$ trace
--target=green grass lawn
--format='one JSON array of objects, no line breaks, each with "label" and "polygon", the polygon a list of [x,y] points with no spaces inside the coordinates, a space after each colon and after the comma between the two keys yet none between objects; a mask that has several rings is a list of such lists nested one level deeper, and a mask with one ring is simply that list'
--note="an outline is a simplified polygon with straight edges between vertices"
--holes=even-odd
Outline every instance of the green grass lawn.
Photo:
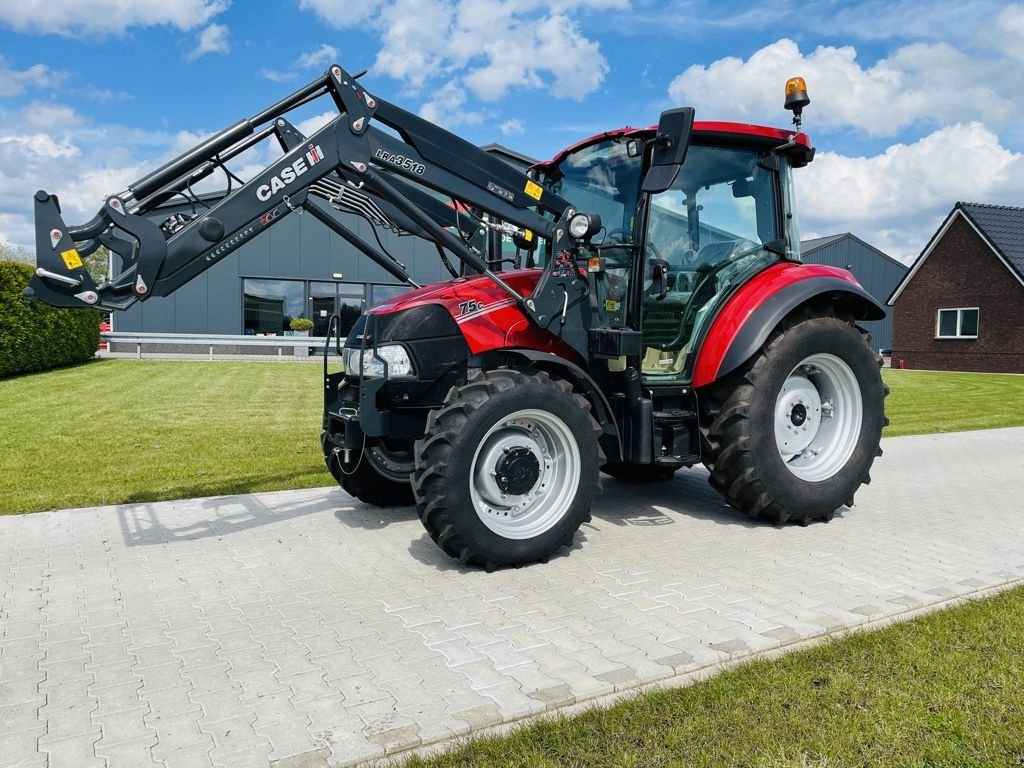
[{"label": "green grass lawn", "polygon": [[884,369],[882,375],[892,391],[886,403],[886,410],[891,423],[884,436],[893,436],[982,429],[1024,425],[1024,376],[1018,375],[955,373]]},{"label": "green grass lawn", "polygon": [[[320,454],[321,368],[315,364],[106,360],[66,369],[0,381],[0,514],[92,505],[332,485]],[[1024,377],[885,370],[892,392],[886,407],[892,423],[887,435],[1024,425]]]},{"label": "green grass lawn", "polygon": [[521,768],[618,766],[640,768],[747,766],[810,768],[905,766],[1019,767],[1024,764],[1024,589],[1018,589],[877,631],[859,633],[779,658],[748,663],[686,688],[657,692],[605,709],[542,721],[504,737],[479,740],[433,759],[412,759],[403,765],[436,768],[457,766]]},{"label": "green grass lawn", "polygon": [[0,514],[69,507],[328,485],[334,482],[324,466],[319,441],[322,400],[322,368],[316,364],[105,360],[65,369],[0,381]]}]

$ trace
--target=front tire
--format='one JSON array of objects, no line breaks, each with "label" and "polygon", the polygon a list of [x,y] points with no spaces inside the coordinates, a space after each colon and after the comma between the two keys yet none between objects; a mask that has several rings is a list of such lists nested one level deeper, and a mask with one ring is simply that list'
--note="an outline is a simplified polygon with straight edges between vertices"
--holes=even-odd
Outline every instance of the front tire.
[{"label": "front tire", "polygon": [[411,446],[391,445],[383,442],[367,445],[348,462],[343,460],[343,453],[335,451],[326,441],[326,433],[322,433],[321,441],[328,469],[344,491],[363,502],[377,507],[407,506],[415,503],[409,479],[412,468]]},{"label": "front tire", "polygon": [[519,565],[545,559],[562,546],[570,544],[580,525],[590,519],[590,506],[598,485],[598,471],[602,458],[597,439],[602,430],[590,413],[590,402],[572,390],[571,384],[540,371],[526,373],[509,368],[484,372],[464,386],[452,389],[441,408],[429,414],[425,436],[416,443],[412,485],[419,515],[426,531],[444,552],[463,563],[481,565],[490,570],[500,566]]},{"label": "front tire", "polygon": [[869,471],[876,456],[881,456],[880,437],[885,424],[884,400],[889,390],[880,377],[881,359],[870,349],[870,337],[849,319],[836,317],[830,309],[815,310],[804,308],[787,318],[771,335],[759,352],[738,371],[713,385],[704,393],[703,430],[710,483],[734,506],[754,518],[774,523],[831,519],[837,507],[852,505],[855,491],[870,480]]}]

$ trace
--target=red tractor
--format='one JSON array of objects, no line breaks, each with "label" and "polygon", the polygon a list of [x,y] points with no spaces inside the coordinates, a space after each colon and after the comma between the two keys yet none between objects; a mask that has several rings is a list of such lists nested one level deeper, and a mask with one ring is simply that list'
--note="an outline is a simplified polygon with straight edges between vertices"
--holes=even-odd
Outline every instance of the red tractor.
[{"label": "red tractor", "polygon": [[[305,209],[414,290],[364,312],[342,343],[333,321],[329,341],[343,360],[343,371],[329,373],[326,354],[322,445],[328,468],[346,491],[371,505],[412,504],[434,542],[460,562],[491,568],[548,559],[588,519],[601,472],[630,482],[665,480],[682,468],[704,463],[713,486],[737,509],[768,523],[830,519],[867,480],[885,422],[880,363],[858,321],[881,318],[884,311],[846,270],[801,264],[792,171],[811,162],[814,152],[798,121],[808,99],[801,79],[788,82],[786,106],[795,112],[796,132],[733,123],[695,122],[692,108],[667,110],[656,128],[614,130],[582,141],[524,174],[453,135],[372,95],[336,64],[326,74],[258,115],[230,127],[107,200],[97,217],[79,228],[64,225],[55,196],[36,193],[38,272],[26,293],[53,304],[121,309],[152,295],[166,295],[292,210]],[[153,211],[257,142],[273,136],[285,155],[204,213],[152,221]],[[426,287],[417,286],[397,261],[347,227],[337,210],[434,242],[453,279]],[[322,94],[334,99],[340,116],[311,137],[302,136],[282,115]],[[78,263],[101,243],[122,257],[118,276],[97,287]],[[510,234],[519,248],[509,261],[494,244]]]}]

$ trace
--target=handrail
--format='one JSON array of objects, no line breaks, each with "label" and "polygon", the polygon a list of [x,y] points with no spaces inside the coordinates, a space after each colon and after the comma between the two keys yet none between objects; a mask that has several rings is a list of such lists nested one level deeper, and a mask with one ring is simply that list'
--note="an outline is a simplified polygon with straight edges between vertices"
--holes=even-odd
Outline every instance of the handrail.
[{"label": "handrail", "polygon": [[101,332],[101,340],[111,342],[127,342],[163,344],[210,344],[217,346],[251,345],[256,346],[313,346],[322,345],[328,337],[310,336],[266,336],[211,334],[186,334],[115,332]]},{"label": "handrail", "polygon": [[[261,336],[218,334],[186,334],[131,332],[100,332],[100,340],[109,343],[135,344],[138,357],[142,358],[142,344],[208,347],[209,358],[213,360],[214,348],[244,346],[277,348],[279,358],[284,348],[316,347],[325,345],[330,337],[312,336]],[[345,338],[340,336],[340,344],[344,344]]]}]

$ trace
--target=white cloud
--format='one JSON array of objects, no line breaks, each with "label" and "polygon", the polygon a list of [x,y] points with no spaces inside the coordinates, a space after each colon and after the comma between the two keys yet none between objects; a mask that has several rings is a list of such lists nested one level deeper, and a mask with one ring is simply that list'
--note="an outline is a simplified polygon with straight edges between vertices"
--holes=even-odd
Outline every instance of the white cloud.
[{"label": "white cloud", "polygon": [[[73,145],[66,139],[57,140],[44,133],[18,134],[0,135],[0,153],[5,157],[1,167],[14,168],[18,162],[18,154],[46,159],[69,158],[76,157],[80,152],[79,148]],[[7,150],[13,148],[17,154],[8,155]]]},{"label": "white cloud", "polygon": [[300,0],[299,7],[303,10],[311,10],[324,19],[331,21],[333,26],[340,28],[355,26],[365,21],[378,10],[381,4],[381,0]]},{"label": "white cloud", "polygon": [[65,105],[37,102],[33,102],[23,109],[18,123],[21,130],[38,131],[62,131],[82,125],[84,119],[71,108]]},{"label": "white cloud", "polygon": [[921,250],[956,200],[1018,205],[1024,201],[1024,154],[1004,148],[996,134],[978,122],[946,126],[911,144],[895,144],[873,157],[851,157],[832,152],[819,152],[812,164],[796,173],[803,237],[811,237],[850,231],[897,258],[910,262]]},{"label": "white cloud", "polygon": [[325,126],[332,120],[339,116],[338,110],[329,110],[301,121],[295,125],[296,129],[308,137]]},{"label": "white cloud", "polygon": [[33,193],[40,188],[59,196],[67,224],[81,224],[95,215],[105,195],[120,191],[133,181],[195,143],[201,134],[184,132],[174,135],[157,132],[142,132],[125,126],[97,124],[65,105],[34,103],[17,110],[0,111],[0,177],[5,181],[0,187],[0,240],[34,248]]},{"label": "white cloud", "polygon": [[197,37],[197,46],[185,57],[189,61],[194,61],[210,53],[227,53],[230,49],[230,31],[226,25],[218,24],[211,24],[202,30]]},{"label": "white cloud", "polygon": [[802,21],[813,15],[813,25],[824,34],[839,35],[867,40],[947,40],[959,37],[968,38],[977,30],[990,25],[992,17],[1003,4],[998,0],[959,0],[955,2],[937,2],[933,0],[863,0],[859,2],[845,2],[838,6],[832,2],[817,3],[815,8],[808,8],[804,2],[798,2],[791,7],[793,21]]},{"label": "white cloud", "polygon": [[512,118],[505,121],[499,125],[499,129],[502,134],[506,136],[521,135],[526,131],[522,120],[516,118]]},{"label": "white cloud", "polygon": [[283,71],[264,68],[260,71],[262,77],[273,82],[290,82],[298,79],[298,73],[289,71]]},{"label": "white cloud", "polygon": [[968,108],[971,116],[999,129],[1013,121],[1023,101],[1016,85],[1024,73],[1024,68],[1002,60],[972,57],[945,43],[917,43],[900,48],[868,68],[860,64],[854,47],[820,46],[805,56],[792,40],[782,39],[755,52],[747,61],[732,57],[720,59],[706,66],[692,65],[672,81],[668,93],[675,103],[696,105],[698,112],[715,118],[778,122],[782,112],[782,87],[788,77],[800,74],[807,79],[812,103],[805,122],[813,130],[853,127],[873,136],[890,136],[918,122],[944,125],[962,120]]},{"label": "white cloud", "polygon": [[10,27],[17,32],[56,34],[67,36],[84,36],[92,34],[121,34],[131,27],[168,26],[182,30],[189,30],[204,24],[229,6],[228,0],[104,0],[12,0],[0,4],[0,24]]},{"label": "white cloud", "polygon": [[986,36],[991,37],[995,45],[1005,56],[1019,60],[1024,60],[1024,5],[1014,4],[1002,9],[998,15],[995,22],[986,31]]},{"label": "white cloud", "polygon": [[5,57],[0,54],[0,97],[7,97],[19,95],[28,88],[51,87],[64,81],[68,77],[65,72],[55,70],[43,64],[36,64],[24,70],[16,70]]},{"label": "white cloud", "polygon": [[454,82],[450,82],[434,93],[420,109],[420,116],[427,120],[450,130],[462,125],[477,125],[482,123],[487,116],[484,111],[466,109],[466,103],[467,99],[465,90]]},{"label": "white cloud", "polygon": [[381,36],[382,45],[372,69],[401,81],[410,91],[417,92],[429,80],[444,76],[450,85],[458,77],[480,100],[502,99],[511,89],[551,87],[553,95],[579,99],[594,91],[602,83],[609,66],[597,42],[586,37],[580,29],[577,16],[586,11],[628,7],[628,0],[465,0],[364,0],[354,3],[344,0],[301,0],[300,7],[311,10],[334,28],[369,27]]},{"label": "white cloud", "polygon": [[295,61],[295,66],[302,68],[319,69],[325,69],[330,65],[337,61],[339,53],[338,49],[328,44],[322,44],[317,48],[303,54]]}]

